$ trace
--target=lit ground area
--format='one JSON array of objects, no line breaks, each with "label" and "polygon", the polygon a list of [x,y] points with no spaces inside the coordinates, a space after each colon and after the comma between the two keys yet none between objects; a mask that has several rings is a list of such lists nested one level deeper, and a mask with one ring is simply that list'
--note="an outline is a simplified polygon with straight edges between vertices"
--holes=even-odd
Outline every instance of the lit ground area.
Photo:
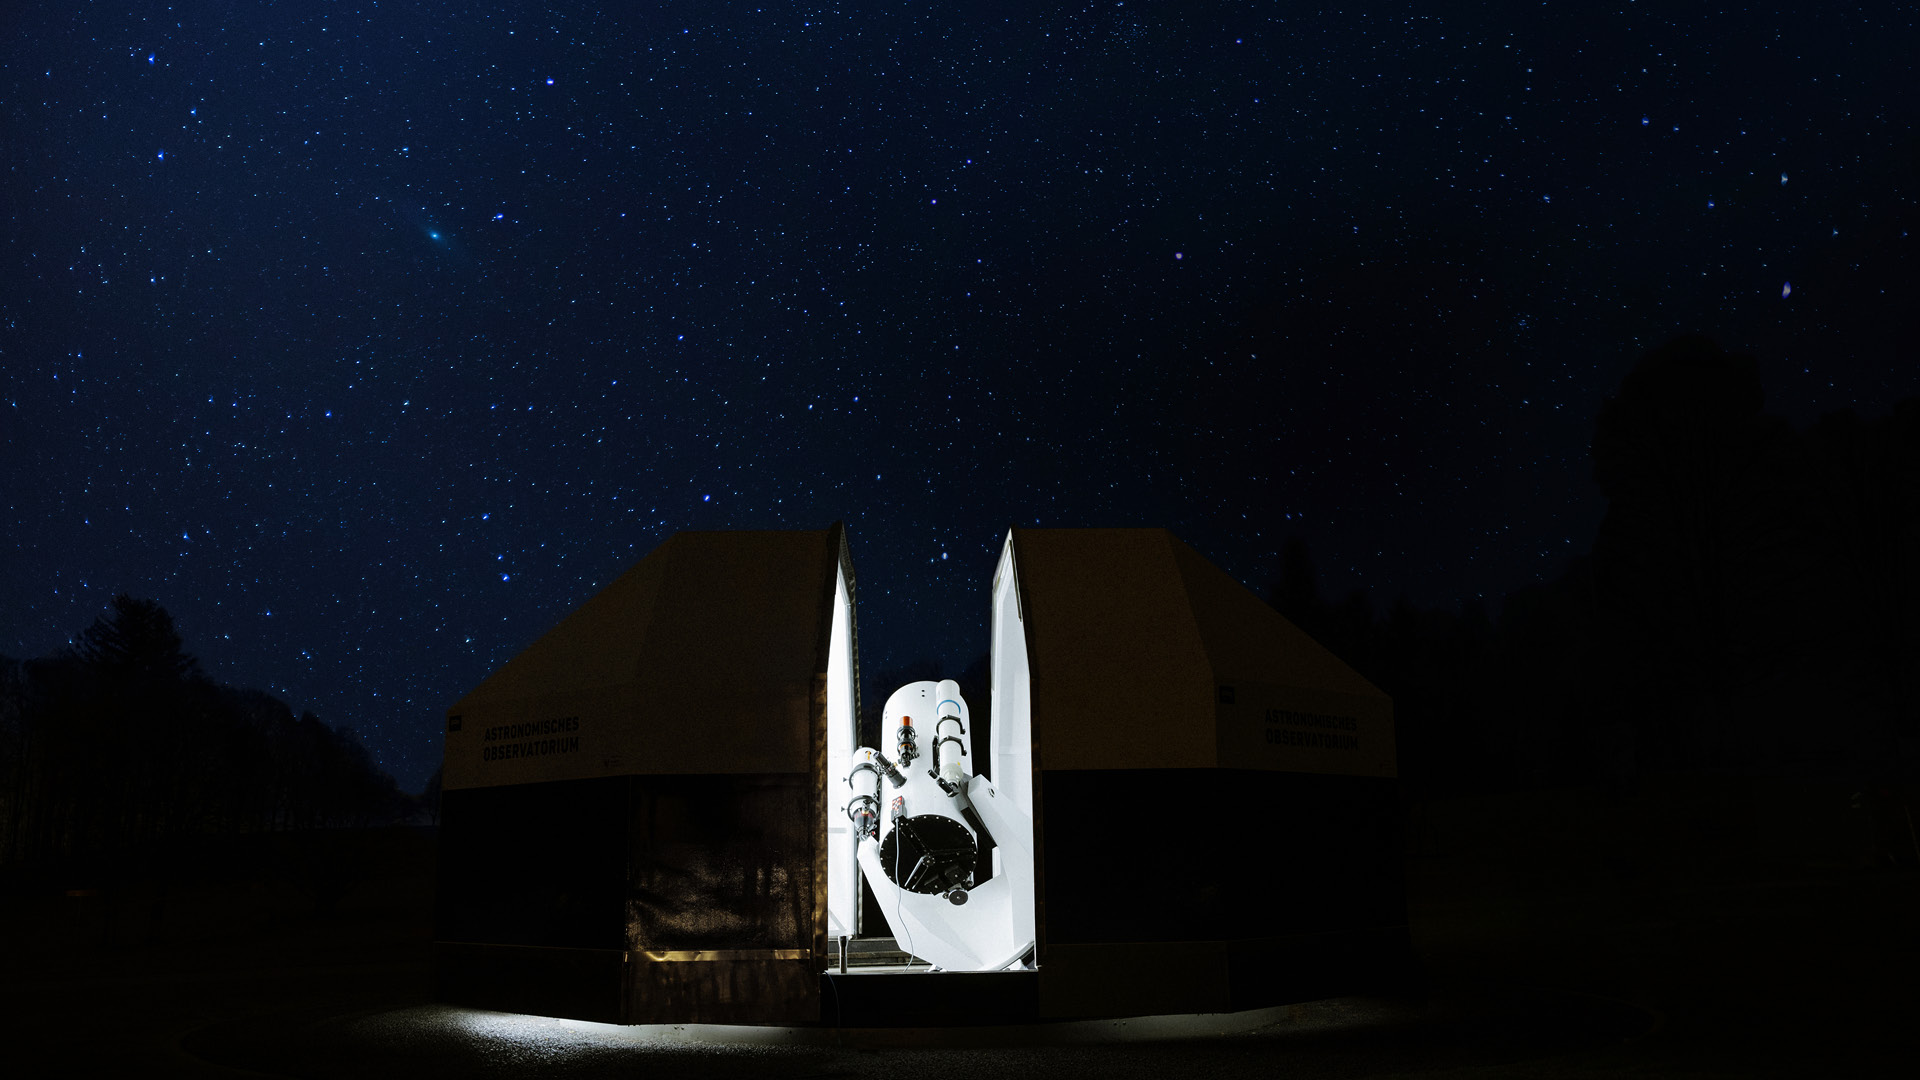
[{"label": "lit ground area", "polygon": [[[0,956],[0,1014],[10,1075],[279,1075],[308,1077],[887,1076],[1317,1077],[1908,1076],[1920,1050],[1920,873],[1875,858],[1872,822],[1851,815],[1844,791],[1672,783],[1621,801],[1579,792],[1435,803],[1413,814],[1409,863],[1415,937],[1434,974],[1435,996],[1427,1003],[1344,999],[1221,1021],[1222,1034],[1146,1024],[1050,1033],[982,1032],[917,1046],[900,1036],[806,1042],[772,1034],[715,1045],[694,1033],[605,1027],[449,1009],[426,1000],[431,844],[423,834],[384,837],[373,854],[272,875],[77,896],[41,894],[8,900]],[[338,900],[324,913],[315,902],[330,881]]]}]

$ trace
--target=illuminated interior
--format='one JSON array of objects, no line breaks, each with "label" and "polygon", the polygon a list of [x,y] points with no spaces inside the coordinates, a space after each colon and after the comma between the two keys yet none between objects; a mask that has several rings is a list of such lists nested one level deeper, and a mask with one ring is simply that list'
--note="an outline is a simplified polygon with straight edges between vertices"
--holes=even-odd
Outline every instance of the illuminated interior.
[{"label": "illuminated interior", "polygon": [[[1011,534],[1005,539],[993,583],[990,631],[993,720],[992,740],[993,774],[1001,793],[1012,800],[1021,820],[994,852],[994,874],[1007,874],[1012,888],[1011,920],[1013,937],[1030,942],[1035,939],[1035,897],[1032,820],[1034,815],[1031,707],[1028,655]],[[1003,852],[1018,852],[1018,858],[1008,861]]]},{"label": "illuminated interior", "polygon": [[[852,707],[850,610],[844,580],[837,595],[830,658],[828,761],[829,936],[837,942],[892,937],[896,949],[941,971],[995,971],[1031,964],[1035,937],[1031,728],[1026,653],[1010,536],[995,576],[992,616],[993,704],[990,747],[974,745],[972,710],[954,681],[923,681],[892,689],[882,715],[882,747],[856,746],[857,723]],[[870,892],[886,925],[865,926],[863,896]],[[975,853],[992,843],[991,870],[978,879]],[[985,774],[976,771],[984,756],[991,760]]]},{"label": "illuminated interior", "polygon": [[852,827],[840,807],[847,801],[842,793],[857,735],[857,720],[854,707],[851,600],[844,568],[836,573],[836,586],[829,653],[827,697],[828,752],[827,783],[829,879],[828,883],[829,939],[835,941],[842,937],[860,936],[861,887],[855,862]]}]

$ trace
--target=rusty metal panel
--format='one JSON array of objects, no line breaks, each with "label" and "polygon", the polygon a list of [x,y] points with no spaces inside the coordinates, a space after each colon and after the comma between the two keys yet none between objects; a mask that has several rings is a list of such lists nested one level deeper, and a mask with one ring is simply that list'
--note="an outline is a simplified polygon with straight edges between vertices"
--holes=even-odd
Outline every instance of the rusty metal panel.
[{"label": "rusty metal panel", "polygon": [[810,834],[812,783],[807,773],[761,775],[654,776],[633,778],[627,865],[626,935],[628,951],[776,949],[811,949],[814,914],[813,838]]},{"label": "rusty metal panel", "polygon": [[811,735],[812,765],[807,820],[811,849],[810,855],[812,911],[807,935],[808,957],[816,971],[823,966],[829,953],[827,941],[829,918],[829,870],[827,836],[829,807],[828,786],[833,780],[827,777],[828,751],[828,676],[822,675],[816,679],[811,714]]},{"label": "rusty metal panel", "polygon": [[823,849],[811,835],[819,801],[818,784],[804,774],[635,778],[631,811],[627,935],[631,954],[626,976],[623,1023],[775,1023],[816,1021],[819,1015],[816,940],[823,935],[824,871],[816,867]]},{"label": "rusty metal panel", "polygon": [[631,960],[626,980],[625,1022],[767,1022],[818,1019],[816,940],[824,894],[817,890],[819,845],[812,834],[819,786],[809,773],[638,777],[632,780],[627,866],[626,937]]},{"label": "rusty metal panel", "polygon": [[742,950],[735,956],[719,959],[677,960],[665,957],[655,960],[637,954],[628,965],[623,1023],[708,1023],[741,1024],[812,1023],[819,1019],[819,965],[811,959],[772,958],[789,952]]}]

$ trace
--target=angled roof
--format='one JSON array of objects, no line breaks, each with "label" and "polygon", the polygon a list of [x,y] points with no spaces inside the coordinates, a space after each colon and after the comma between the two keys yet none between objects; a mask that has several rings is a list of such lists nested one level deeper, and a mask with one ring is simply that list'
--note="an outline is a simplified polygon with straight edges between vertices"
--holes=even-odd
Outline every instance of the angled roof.
[{"label": "angled roof", "polygon": [[1014,529],[1011,533],[1031,675],[1032,715],[1040,769],[1242,768],[1384,776],[1395,775],[1391,701],[1383,692],[1221,570],[1164,529]]},{"label": "angled roof", "polygon": [[816,681],[826,670],[837,571],[853,584],[842,527],[813,531],[686,532],[675,534],[450,707],[444,786],[454,788],[621,774],[808,772],[811,766],[810,720]]}]

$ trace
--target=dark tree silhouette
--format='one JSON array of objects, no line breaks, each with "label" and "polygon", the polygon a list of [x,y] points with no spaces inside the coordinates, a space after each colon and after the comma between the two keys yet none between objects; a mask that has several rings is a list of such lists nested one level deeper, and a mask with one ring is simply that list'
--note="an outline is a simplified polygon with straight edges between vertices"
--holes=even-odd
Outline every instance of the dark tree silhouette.
[{"label": "dark tree silhouette", "polygon": [[1920,736],[1920,702],[1911,691],[1920,672],[1920,399],[1901,402],[1889,416],[1868,423],[1849,410],[1825,416],[1806,433],[1810,502],[1817,521],[1816,558],[1832,596],[1834,616],[1827,638],[1833,676],[1858,689],[1861,705],[1883,724],[1862,732],[1873,761],[1894,761],[1892,738]]},{"label": "dark tree silhouette", "polygon": [[1378,621],[1361,594],[1336,605],[1324,600],[1305,540],[1289,538],[1269,597],[1276,609],[1394,698],[1401,775],[1413,798],[1523,786],[1599,783],[1617,791],[1652,770],[1757,770],[1890,780],[1902,769],[1899,739],[1920,740],[1920,528],[1920,400],[1905,401],[1876,421],[1835,413],[1801,434],[1767,414],[1755,363],[1699,337],[1683,337],[1644,354],[1596,419],[1593,474],[1609,505],[1590,557],[1576,559],[1560,577],[1506,595],[1495,623],[1476,599],[1453,612],[1420,610],[1402,598]]},{"label": "dark tree silhouette", "polygon": [[420,805],[428,819],[429,824],[439,825],[444,766],[438,766],[428,780],[419,798]]},{"label": "dark tree silhouette", "polygon": [[1595,581],[1607,707],[1634,718],[1637,751],[1655,766],[1699,766],[1762,754],[1768,738],[1758,715],[1768,703],[1756,693],[1768,679],[1793,669],[1794,652],[1818,632],[1811,626],[1782,624],[1783,609],[1799,608],[1809,594],[1806,529],[1795,517],[1789,490],[1795,467],[1794,439],[1783,419],[1761,415],[1763,396],[1753,357],[1726,353],[1704,337],[1684,336],[1645,354],[1598,415],[1593,442],[1594,477],[1609,505],[1595,544]]},{"label": "dark tree silhouette", "polygon": [[59,655],[41,660],[0,663],[0,866],[35,866],[63,876],[102,881],[156,873],[166,846],[190,837],[364,826],[395,820],[412,805],[349,729],[336,729],[261,692],[219,686],[206,679],[161,605],[123,595]]},{"label": "dark tree silhouette", "polygon": [[1288,537],[1282,545],[1280,577],[1269,591],[1269,602],[1279,612],[1303,631],[1318,640],[1325,636],[1331,622],[1326,604],[1321,596],[1317,570],[1304,539],[1296,535]]},{"label": "dark tree silhouette", "polygon": [[155,601],[135,598],[123,593],[112,600],[112,617],[102,616],[73,639],[73,651],[85,664],[104,677],[145,686],[172,683],[202,677],[197,659],[187,653],[170,615]]},{"label": "dark tree silhouette", "polygon": [[1519,589],[1505,598],[1494,634],[1482,699],[1491,730],[1488,736],[1503,748],[1502,765],[1513,782],[1529,786],[1618,778],[1626,769],[1620,755],[1630,743],[1627,733],[1592,706],[1592,661],[1595,638],[1595,619],[1591,559],[1577,559],[1558,580]]}]

